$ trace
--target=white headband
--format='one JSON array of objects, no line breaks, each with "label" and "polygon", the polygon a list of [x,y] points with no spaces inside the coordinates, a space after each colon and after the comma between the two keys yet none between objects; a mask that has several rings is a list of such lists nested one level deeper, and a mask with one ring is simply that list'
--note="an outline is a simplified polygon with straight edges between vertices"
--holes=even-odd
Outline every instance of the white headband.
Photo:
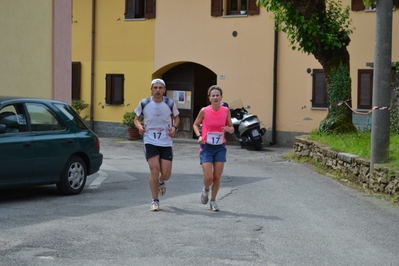
[{"label": "white headband", "polygon": [[166,86],[165,82],[161,79],[153,79],[151,83],[151,86],[156,83],[159,83],[163,84],[164,87],[166,87]]}]

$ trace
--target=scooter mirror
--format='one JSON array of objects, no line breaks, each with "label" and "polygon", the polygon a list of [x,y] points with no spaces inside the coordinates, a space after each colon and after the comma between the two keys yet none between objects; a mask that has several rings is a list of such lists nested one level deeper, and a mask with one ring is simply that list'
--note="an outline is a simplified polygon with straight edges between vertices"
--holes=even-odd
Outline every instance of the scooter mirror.
[{"label": "scooter mirror", "polygon": [[245,109],[250,109],[250,107],[251,106],[247,105],[246,104]]}]

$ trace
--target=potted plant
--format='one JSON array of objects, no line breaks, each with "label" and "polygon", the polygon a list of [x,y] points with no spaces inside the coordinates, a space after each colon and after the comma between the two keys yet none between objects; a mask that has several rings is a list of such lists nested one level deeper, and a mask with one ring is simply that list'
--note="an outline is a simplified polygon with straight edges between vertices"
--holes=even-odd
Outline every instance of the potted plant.
[{"label": "potted plant", "polygon": [[243,4],[241,6],[241,11],[239,12],[243,15],[246,14],[246,6],[247,5]]},{"label": "potted plant", "polygon": [[137,116],[135,112],[129,112],[127,111],[123,116],[122,124],[128,126],[129,139],[133,139],[132,140],[136,139],[140,139],[139,131],[137,127],[135,126],[134,121],[135,117]]}]

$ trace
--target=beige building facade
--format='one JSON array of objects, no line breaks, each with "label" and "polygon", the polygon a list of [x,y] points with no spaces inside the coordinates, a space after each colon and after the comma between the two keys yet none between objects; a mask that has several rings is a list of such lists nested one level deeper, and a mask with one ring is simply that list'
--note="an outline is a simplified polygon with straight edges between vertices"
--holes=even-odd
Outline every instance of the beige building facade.
[{"label": "beige building facade", "polygon": [[2,38],[0,49],[1,60],[0,67],[0,76],[2,81],[1,94],[5,95],[39,97],[61,100],[71,104],[71,0],[1,0],[0,5],[0,30]]},{"label": "beige building facade", "polygon": [[[148,0],[73,0],[72,23],[72,60],[76,65],[75,86],[76,95],[90,104],[90,110],[85,110],[90,116],[91,125],[100,136],[126,136],[126,128],[120,125],[124,112],[134,110],[140,99],[150,96],[150,82],[152,78],[164,78],[167,86],[167,95],[176,101],[182,118],[179,134],[192,138],[192,123],[201,107],[207,105],[207,89],[214,84],[221,86],[224,92],[224,101],[229,102],[239,98],[246,105],[251,105],[250,111],[258,115],[268,130],[265,139],[266,143],[290,144],[293,140],[293,136],[306,133],[318,128],[320,121],[327,116],[327,106],[323,105],[325,95],[318,94],[315,87],[319,86],[321,66],[313,56],[292,50],[284,33],[274,31],[274,23],[270,13],[253,5],[254,1],[248,0],[244,15],[232,4],[238,1],[224,0],[210,1]],[[351,14],[354,30],[349,47],[352,83],[352,104],[355,110],[367,112],[370,99],[372,70],[367,64],[374,61],[375,10],[362,7],[359,11],[352,8]],[[399,46],[399,33],[395,25],[399,25],[399,17],[394,9],[393,14],[393,47]],[[399,51],[392,49],[392,61],[399,61]],[[352,6],[355,1],[345,0],[342,4]]]}]

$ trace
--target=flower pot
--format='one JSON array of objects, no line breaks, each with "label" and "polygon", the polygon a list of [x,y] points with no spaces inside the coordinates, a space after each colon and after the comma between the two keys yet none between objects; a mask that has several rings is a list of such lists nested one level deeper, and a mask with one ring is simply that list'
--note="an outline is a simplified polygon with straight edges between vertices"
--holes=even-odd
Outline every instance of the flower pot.
[{"label": "flower pot", "polygon": [[241,9],[240,14],[245,15],[246,14],[246,10],[242,10]]},{"label": "flower pot", "polygon": [[140,139],[140,137],[139,130],[136,128],[128,128],[128,133],[130,141],[131,140],[135,140]]}]

